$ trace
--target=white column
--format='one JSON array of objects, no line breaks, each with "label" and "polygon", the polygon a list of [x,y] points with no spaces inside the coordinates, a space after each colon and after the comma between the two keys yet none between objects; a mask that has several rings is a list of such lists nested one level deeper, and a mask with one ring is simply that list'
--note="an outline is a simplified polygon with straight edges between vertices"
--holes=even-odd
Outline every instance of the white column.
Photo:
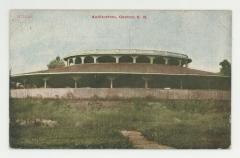
[{"label": "white column", "polygon": [[132,56],[133,62],[134,63],[136,63],[137,56]]},{"label": "white column", "polygon": [[182,60],[180,59],[177,61],[179,62],[178,66],[182,66]]},{"label": "white column", "polygon": [[83,55],[81,58],[81,63],[84,64],[85,57]]},{"label": "white column", "polygon": [[98,56],[93,56],[94,60],[95,65],[97,62],[97,60]]},{"label": "white column", "polygon": [[145,80],[145,87],[147,90],[148,86],[148,80]]},{"label": "white column", "polygon": [[148,57],[150,60],[150,64],[153,64],[155,57],[151,56],[148,56]]},{"label": "white column", "polygon": [[119,60],[120,56],[114,56],[115,58],[116,63],[119,63]]},{"label": "white column", "polygon": [[163,58],[165,62],[165,64],[168,64],[169,62],[169,58],[165,58],[167,57]]},{"label": "white column", "polygon": [[44,79],[44,88],[47,88],[47,84],[48,78],[44,78],[43,81]]},{"label": "white column", "polygon": [[67,66],[71,65],[70,64],[70,59],[68,57],[67,62]]},{"label": "white column", "polygon": [[74,80],[75,84],[74,85],[75,88],[77,88],[77,80]]},{"label": "white column", "polygon": [[74,81],[74,88],[78,88],[78,84],[77,81],[81,78],[77,76],[76,77],[72,77]]},{"label": "white column", "polygon": [[151,79],[147,77],[145,77],[142,78],[145,82],[144,86],[147,90],[148,88],[148,81]]},{"label": "white column", "polygon": [[113,88],[113,79],[110,79],[111,84],[110,82],[110,88]]},{"label": "white column", "polygon": [[107,77],[110,82],[110,86],[111,90],[113,87],[113,82],[115,78],[116,77]]}]

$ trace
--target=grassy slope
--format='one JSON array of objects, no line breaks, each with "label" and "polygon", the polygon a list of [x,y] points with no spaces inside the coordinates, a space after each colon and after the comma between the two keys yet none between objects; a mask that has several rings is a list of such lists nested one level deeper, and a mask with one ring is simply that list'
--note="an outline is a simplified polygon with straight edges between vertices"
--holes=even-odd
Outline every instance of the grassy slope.
[{"label": "grassy slope", "polygon": [[[162,144],[168,145],[177,148],[227,148],[230,144],[230,102],[198,101],[158,101],[153,102],[140,100],[120,101],[93,101],[63,100],[17,99],[11,99],[10,112],[10,117],[11,121],[10,128],[10,144],[12,147],[25,148],[134,148],[119,132],[121,130],[136,130],[140,131],[149,139],[157,141]],[[35,118],[49,119],[58,121],[58,126],[53,128],[33,125],[25,126],[19,126],[13,122],[17,119],[37,119]]]}]

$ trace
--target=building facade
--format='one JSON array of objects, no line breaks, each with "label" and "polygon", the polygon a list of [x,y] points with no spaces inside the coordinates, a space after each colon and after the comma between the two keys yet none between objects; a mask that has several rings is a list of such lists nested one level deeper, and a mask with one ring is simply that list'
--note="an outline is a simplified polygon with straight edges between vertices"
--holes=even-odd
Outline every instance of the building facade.
[{"label": "building facade", "polygon": [[231,86],[231,76],[225,76],[215,73],[192,69],[188,65],[193,61],[187,56],[188,55],[164,51],[152,50],[115,49],[117,50],[94,50],[75,52],[70,55],[63,58],[66,65],[41,71],[21,74],[11,75],[11,88],[144,88],[148,89],[152,88],[167,89],[214,89],[229,90]]}]

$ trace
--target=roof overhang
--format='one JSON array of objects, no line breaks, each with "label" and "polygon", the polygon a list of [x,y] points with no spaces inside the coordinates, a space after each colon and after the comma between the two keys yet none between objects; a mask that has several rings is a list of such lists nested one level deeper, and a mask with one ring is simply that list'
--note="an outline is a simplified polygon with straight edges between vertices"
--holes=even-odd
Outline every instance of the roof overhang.
[{"label": "roof overhang", "polygon": [[167,51],[153,50],[149,50],[131,49],[115,49],[111,50],[88,50],[76,51],[69,53],[72,55],[66,56],[63,58],[65,61],[69,58],[75,57],[78,56],[95,56],[110,55],[114,56],[125,55],[133,55],[131,56],[137,55],[141,55],[158,56],[172,57],[176,58],[185,59],[191,62],[191,60],[188,56],[184,54],[171,52]]},{"label": "roof overhang", "polygon": [[115,75],[154,75],[171,76],[193,76],[198,77],[196,76],[203,77],[214,77],[225,78],[229,78],[232,76],[215,75],[210,75],[192,74],[177,74],[159,73],[148,73],[130,72],[48,72],[44,73],[32,73],[18,74],[9,76],[12,78],[15,78],[27,76],[38,76],[55,75],[78,75],[97,74],[103,74],[110,75],[108,74]]}]

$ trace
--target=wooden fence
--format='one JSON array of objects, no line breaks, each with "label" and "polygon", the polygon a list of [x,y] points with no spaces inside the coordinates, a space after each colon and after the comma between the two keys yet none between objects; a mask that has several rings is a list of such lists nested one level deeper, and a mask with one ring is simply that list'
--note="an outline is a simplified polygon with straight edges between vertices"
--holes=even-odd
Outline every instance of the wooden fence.
[{"label": "wooden fence", "polygon": [[171,89],[167,90],[163,89],[155,89],[133,88],[112,88],[114,89],[106,88],[37,88],[35,89],[12,89],[10,93],[12,98],[50,98],[55,99],[59,98],[70,99],[123,99],[139,98],[154,99],[160,99],[193,100],[231,100],[231,92],[222,90],[199,90]]}]

